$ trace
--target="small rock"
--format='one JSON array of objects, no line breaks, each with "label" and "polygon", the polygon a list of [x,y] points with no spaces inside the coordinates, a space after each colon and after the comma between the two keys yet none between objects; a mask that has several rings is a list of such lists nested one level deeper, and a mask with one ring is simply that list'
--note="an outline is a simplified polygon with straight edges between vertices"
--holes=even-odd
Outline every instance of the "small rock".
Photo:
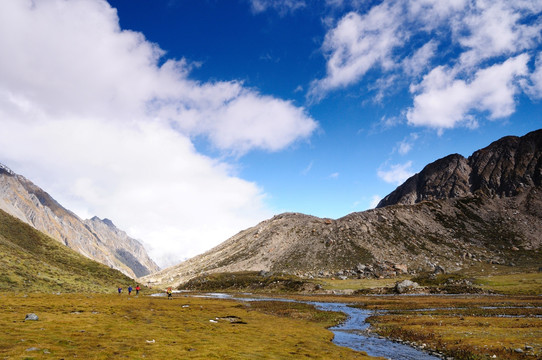
[{"label": "small rock", "polygon": [[519,348],[517,348],[513,350],[517,353],[523,353],[524,352],[523,349]]},{"label": "small rock", "polygon": [[395,269],[405,274],[408,273],[408,266],[403,264],[395,264],[393,265],[394,269]]},{"label": "small rock", "polygon": [[25,321],[37,321],[39,319],[37,315],[33,313],[28,313],[30,314],[26,314],[25,319]]},{"label": "small rock", "polygon": [[41,349],[36,347],[32,347],[25,350],[26,351],[28,352],[33,351],[40,351]]}]

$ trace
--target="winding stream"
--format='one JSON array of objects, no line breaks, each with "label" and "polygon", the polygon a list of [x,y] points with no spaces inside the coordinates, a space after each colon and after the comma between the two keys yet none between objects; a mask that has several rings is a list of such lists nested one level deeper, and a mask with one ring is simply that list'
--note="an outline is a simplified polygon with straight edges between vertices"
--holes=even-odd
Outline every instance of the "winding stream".
[{"label": "winding stream", "polygon": [[387,358],[393,360],[437,360],[442,358],[427,353],[409,346],[392,341],[388,339],[375,336],[368,335],[367,330],[370,326],[365,320],[373,314],[371,311],[352,307],[345,303],[336,303],[300,301],[278,298],[254,298],[232,297],[231,295],[219,293],[209,293],[201,297],[208,297],[230,299],[241,301],[273,301],[296,302],[304,303],[314,305],[318,310],[344,312],[348,317],[345,322],[329,329],[334,333],[334,337],[333,341],[336,345],[350,348],[357,351],[363,351],[372,356],[378,356]]}]

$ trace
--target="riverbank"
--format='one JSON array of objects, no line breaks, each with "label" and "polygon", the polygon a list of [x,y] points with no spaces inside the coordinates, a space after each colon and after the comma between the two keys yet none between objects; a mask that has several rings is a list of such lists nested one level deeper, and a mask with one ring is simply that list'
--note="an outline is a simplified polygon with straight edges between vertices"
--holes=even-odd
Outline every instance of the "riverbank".
[{"label": "riverbank", "polygon": [[[340,311],[349,314],[349,320],[331,329],[335,334],[334,342],[338,345],[364,351],[373,356],[382,356],[393,359],[434,359],[438,358],[466,360],[477,359],[533,359],[542,357],[542,299],[538,296],[468,295],[450,295],[368,296],[297,295],[280,297],[281,301],[303,301],[329,311]],[[257,294],[249,296],[258,299],[257,303],[266,299],[265,295]],[[240,298],[245,298],[250,295],[244,294]],[[235,297],[240,295],[229,294]]]}]

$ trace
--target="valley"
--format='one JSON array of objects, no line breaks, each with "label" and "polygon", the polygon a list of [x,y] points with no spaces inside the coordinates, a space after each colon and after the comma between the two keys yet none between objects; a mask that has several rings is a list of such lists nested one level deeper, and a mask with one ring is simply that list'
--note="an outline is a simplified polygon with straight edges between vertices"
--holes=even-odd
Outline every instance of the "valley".
[{"label": "valley", "polygon": [[[478,359],[534,359],[542,357],[542,249],[542,130],[520,137],[506,137],[464,159],[457,154],[433,162],[384,199],[376,209],[353,213],[336,220],[295,213],[283,213],[244,230],[205,253],[160,271],[138,242],[114,226],[113,221],[96,217],[83,221],[23,177],[0,166],[1,193],[0,210],[0,327],[5,334],[0,338],[0,359],[94,358],[281,359],[302,357],[324,359],[418,358],[401,353],[379,352],[377,348],[405,349],[432,358],[467,360]],[[142,293],[128,295],[127,288],[142,284]],[[172,300],[162,295],[168,286],[176,290]],[[30,314],[35,314],[39,320],[24,320]]]}]

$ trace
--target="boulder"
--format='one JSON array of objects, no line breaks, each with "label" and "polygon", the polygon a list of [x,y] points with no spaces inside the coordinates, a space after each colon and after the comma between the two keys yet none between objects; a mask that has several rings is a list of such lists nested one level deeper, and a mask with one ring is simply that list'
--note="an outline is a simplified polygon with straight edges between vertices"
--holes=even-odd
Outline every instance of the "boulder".
[{"label": "boulder", "polygon": [[404,280],[396,283],[395,287],[395,291],[399,294],[407,293],[408,292],[420,286],[419,285],[419,284],[410,280]]}]

